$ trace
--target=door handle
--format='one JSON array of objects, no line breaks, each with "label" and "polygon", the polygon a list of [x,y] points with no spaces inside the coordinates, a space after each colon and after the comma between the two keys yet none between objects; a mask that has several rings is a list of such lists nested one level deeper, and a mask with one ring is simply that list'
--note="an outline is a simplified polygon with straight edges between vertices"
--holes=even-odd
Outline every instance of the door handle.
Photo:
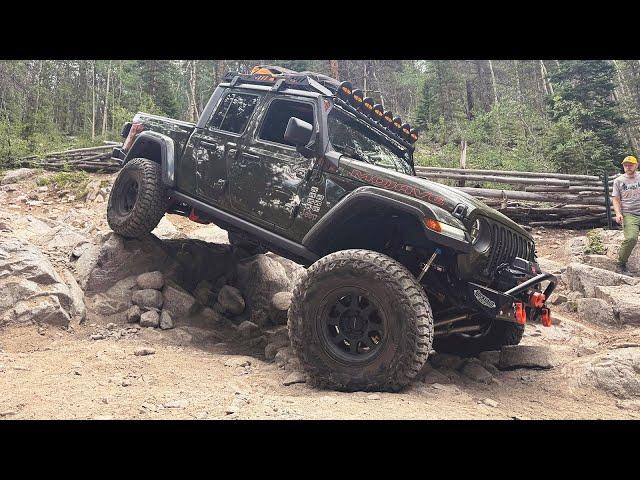
[{"label": "door handle", "polygon": [[219,144],[206,141],[207,140],[201,140],[200,143],[206,146],[216,148],[220,145]]}]

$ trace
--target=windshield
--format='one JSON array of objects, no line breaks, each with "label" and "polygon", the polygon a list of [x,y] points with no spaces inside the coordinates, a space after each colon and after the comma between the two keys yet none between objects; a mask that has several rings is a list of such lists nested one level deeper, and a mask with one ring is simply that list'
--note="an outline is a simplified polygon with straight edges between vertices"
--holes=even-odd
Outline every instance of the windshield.
[{"label": "windshield", "polygon": [[410,165],[409,154],[398,149],[394,149],[382,143],[383,137],[367,126],[358,121],[337,108],[333,108],[328,116],[328,123],[329,139],[334,149],[353,158],[379,166],[392,169],[402,173],[412,175],[412,170]]}]

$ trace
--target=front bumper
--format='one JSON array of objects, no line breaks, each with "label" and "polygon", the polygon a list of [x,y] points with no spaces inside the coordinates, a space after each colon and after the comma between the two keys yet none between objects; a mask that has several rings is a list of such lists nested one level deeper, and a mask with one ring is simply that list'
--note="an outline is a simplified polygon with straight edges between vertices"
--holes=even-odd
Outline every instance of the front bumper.
[{"label": "front bumper", "polygon": [[[514,322],[524,325],[527,320],[534,320],[541,316],[543,325],[550,326],[551,322],[550,310],[545,303],[549,298],[556,286],[557,282],[556,277],[549,273],[541,273],[506,291],[502,292],[471,282],[467,283],[467,296],[474,304],[475,309],[482,311],[488,316],[497,320]],[[545,280],[550,282],[542,293],[536,287]],[[534,294],[537,294],[537,301],[534,301]]]}]

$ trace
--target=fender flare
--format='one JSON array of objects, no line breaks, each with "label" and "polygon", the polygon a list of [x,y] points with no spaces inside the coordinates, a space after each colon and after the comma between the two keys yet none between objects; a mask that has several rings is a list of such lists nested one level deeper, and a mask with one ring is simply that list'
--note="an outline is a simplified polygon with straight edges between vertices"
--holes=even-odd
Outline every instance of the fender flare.
[{"label": "fender flare", "polygon": [[[159,148],[163,184],[168,187],[175,187],[175,142],[169,137],[160,133],[151,131],[142,131],[136,138],[134,143],[125,158],[124,164],[134,158],[143,157],[150,148]],[[154,161],[158,161],[158,158],[150,158]]]},{"label": "fender flare", "polygon": [[389,191],[381,188],[369,186],[364,186],[356,189],[344,197],[312,227],[302,240],[302,244],[311,251],[322,252],[322,246],[327,235],[340,224],[352,217],[357,216],[359,211],[369,211],[374,206],[385,206],[393,210],[405,212],[416,218],[422,228],[427,239],[435,243],[462,253],[468,253],[473,249],[470,243],[444,234],[436,232],[427,228],[424,222],[424,218],[433,218],[441,222],[465,227],[457,219],[441,208],[400,193]]}]

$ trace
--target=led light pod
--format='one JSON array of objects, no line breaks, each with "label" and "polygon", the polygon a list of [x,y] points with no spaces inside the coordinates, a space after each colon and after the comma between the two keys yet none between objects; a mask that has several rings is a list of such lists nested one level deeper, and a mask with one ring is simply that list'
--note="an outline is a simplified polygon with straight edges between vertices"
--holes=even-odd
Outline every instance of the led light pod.
[{"label": "led light pod", "polygon": [[337,96],[343,100],[348,101],[351,99],[353,92],[353,88],[351,82],[345,81],[344,80],[339,86],[337,90]]},{"label": "led light pod", "polygon": [[352,94],[350,98],[350,101],[354,107],[359,108],[360,108],[364,99],[364,95],[363,91],[359,89],[352,90]]},{"label": "led light pod", "polygon": [[382,104],[375,104],[373,107],[373,116],[376,121],[380,123],[383,123],[384,110]]},{"label": "led light pod", "polygon": [[374,105],[373,100],[371,97],[367,97],[363,99],[363,110],[366,115],[371,116],[373,115],[373,111]]}]

